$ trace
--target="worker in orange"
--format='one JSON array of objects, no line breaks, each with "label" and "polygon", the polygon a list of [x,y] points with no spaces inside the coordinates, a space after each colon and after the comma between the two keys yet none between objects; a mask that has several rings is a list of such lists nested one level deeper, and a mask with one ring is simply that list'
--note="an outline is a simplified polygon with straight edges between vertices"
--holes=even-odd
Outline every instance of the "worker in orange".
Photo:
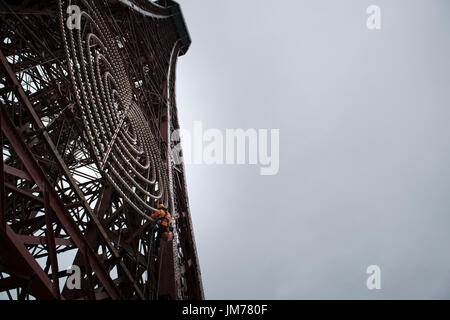
[{"label": "worker in orange", "polygon": [[158,248],[161,236],[164,240],[169,241],[173,239],[173,229],[171,226],[171,216],[164,205],[165,204],[160,204],[158,205],[158,209],[156,212],[152,213],[151,218],[156,220],[157,222],[158,229],[157,242],[157,246]]}]

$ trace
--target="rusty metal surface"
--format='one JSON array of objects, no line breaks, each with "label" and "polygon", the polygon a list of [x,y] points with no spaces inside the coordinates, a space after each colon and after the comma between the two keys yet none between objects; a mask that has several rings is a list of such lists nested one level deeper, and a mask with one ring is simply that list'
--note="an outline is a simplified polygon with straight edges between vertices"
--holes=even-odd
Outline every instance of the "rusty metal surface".
[{"label": "rusty metal surface", "polygon": [[[175,164],[171,157],[169,136],[179,127],[175,99],[175,72],[177,57],[185,53],[190,45],[190,39],[178,4],[172,1],[121,0],[75,1],[16,1],[0,0],[0,89],[2,160],[0,170],[0,298],[19,299],[204,299],[203,291],[190,214],[183,165]],[[173,214],[174,239],[158,252],[155,246],[156,236],[153,220],[149,217],[160,202],[165,203]],[[79,266],[82,274],[80,289],[71,289],[66,282],[68,278],[67,268],[72,265]],[[71,4],[78,6],[82,12],[80,29],[67,27]]]}]

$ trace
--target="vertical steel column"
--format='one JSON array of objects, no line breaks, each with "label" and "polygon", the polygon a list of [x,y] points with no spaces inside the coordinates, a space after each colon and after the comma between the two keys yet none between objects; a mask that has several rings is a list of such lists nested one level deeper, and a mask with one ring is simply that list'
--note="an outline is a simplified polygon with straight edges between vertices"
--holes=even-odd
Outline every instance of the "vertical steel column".
[{"label": "vertical steel column", "polygon": [[6,214],[5,209],[6,211],[5,200],[5,196],[4,175],[4,170],[3,149],[3,133],[1,127],[1,118],[2,116],[0,111],[0,141],[2,145],[0,167],[0,230],[4,231],[6,226]]},{"label": "vertical steel column", "polygon": [[49,194],[47,188],[47,184],[44,188],[43,193],[45,213],[46,231],[46,244],[49,255],[50,262],[52,271],[53,288],[55,296],[59,299],[61,299],[59,283],[58,268],[58,263],[56,249],[54,234],[53,225],[52,210],[50,206],[49,199]]}]

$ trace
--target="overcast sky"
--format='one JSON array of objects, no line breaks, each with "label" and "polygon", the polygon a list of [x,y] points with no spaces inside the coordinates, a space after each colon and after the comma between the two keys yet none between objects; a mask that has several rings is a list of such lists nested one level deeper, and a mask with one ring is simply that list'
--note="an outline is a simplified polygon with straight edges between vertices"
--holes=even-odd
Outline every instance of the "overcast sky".
[{"label": "overcast sky", "polygon": [[[204,128],[280,129],[280,170],[276,176],[261,176],[256,165],[186,165],[187,183],[206,299],[244,299],[450,298],[450,44],[450,2],[446,0],[291,0],[279,1],[257,0],[179,0],[193,41],[189,52],[179,60],[177,74],[177,103],[182,127],[192,129],[194,120],[202,120]],[[381,7],[381,30],[368,30],[366,9],[371,3]],[[381,268],[381,290],[368,290],[366,268],[373,263]]]}]

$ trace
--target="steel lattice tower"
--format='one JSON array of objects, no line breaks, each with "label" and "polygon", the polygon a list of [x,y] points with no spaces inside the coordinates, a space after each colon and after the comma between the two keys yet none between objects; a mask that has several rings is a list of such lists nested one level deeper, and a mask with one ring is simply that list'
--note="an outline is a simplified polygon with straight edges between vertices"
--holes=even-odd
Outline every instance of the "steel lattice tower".
[{"label": "steel lattice tower", "polygon": [[[175,98],[175,73],[177,58],[186,52],[191,42],[179,5],[175,1],[125,0],[76,0],[22,1],[0,0],[0,110],[3,159],[0,165],[0,298],[27,299],[203,299],[203,291],[187,196],[183,162],[177,161],[182,152],[172,153],[177,142],[171,139],[179,128]],[[163,241],[159,251],[155,245],[156,233],[155,223],[149,216],[162,201],[173,215],[174,239],[169,242]],[[69,287],[67,267],[79,266],[81,289]]]}]

